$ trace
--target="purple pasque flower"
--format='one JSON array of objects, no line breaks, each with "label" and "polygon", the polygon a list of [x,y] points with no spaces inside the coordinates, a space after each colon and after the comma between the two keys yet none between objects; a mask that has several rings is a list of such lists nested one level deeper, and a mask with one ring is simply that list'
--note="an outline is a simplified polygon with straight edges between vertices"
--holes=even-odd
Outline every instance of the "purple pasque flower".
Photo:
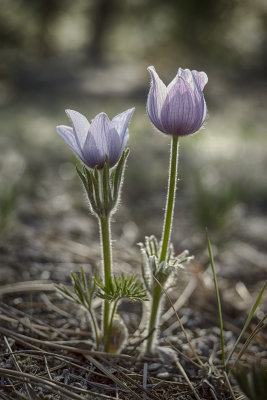
[{"label": "purple pasque flower", "polygon": [[181,136],[192,134],[200,129],[206,119],[207,109],[203,93],[204,87],[209,80],[205,72],[192,71],[188,69],[183,70],[179,68],[177,75],[167,87],[159,77],[154,67],[151,66],[147,68],[151,75],[152,83],[148,96],[147,105],[147,112],[153,124],[162,132],[166,134]]},{"label": "purple pasque flower", "polygon": [[72,123],[72,127],[63,125],[57,126],[57,131],[60,135],[82,161],[90,168],[103,168],[105,162],[106,156],[108,156],[109,166],[113,167],[119,160],[125,147],[129,135],[128,124],[131,117],[134,111],[134,108],[127,110],[110,120],[105,113],[100,113],[92,120],[91,125],[88,121],[87,118],[77,111],[69,110],[65,110]]}]

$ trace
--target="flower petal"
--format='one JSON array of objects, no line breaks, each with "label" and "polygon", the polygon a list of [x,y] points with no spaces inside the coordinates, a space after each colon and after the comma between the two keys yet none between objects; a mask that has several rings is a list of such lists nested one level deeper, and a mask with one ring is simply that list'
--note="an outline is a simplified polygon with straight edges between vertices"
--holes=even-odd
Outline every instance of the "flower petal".
[{"label": "flower petal", "polygon": [[120,136],[123,137],[128,126],[129,122],[130,119],[135,109],[136,108],[131,108],[119,114],[112,119],[112,125],[117,131]]},{"label": "flower petal", "polygon": [[85,141],[83,148],[83,153],[86,154],[86,159],[93,157],[92,151],[90,145],[91,140],[90,137],[93,136],[97,150],[98,160],[99,161],[97,165],[104,164],[106,155],[108,155],[108,150],[109,132],[111,128],[111,123],[108,117],[105,113],[100,113],[93,119],[89,131],[89,133]]},{"label": "flower petal", "polygon": [[176,75],[172,81],[171,81],[167,87],[167,93],[169,93],[169,92],[174,85],[176,84],[179,77],[179,75],[180,67]]},{"label": "flower petal", "polygon": [[[204,87],[208,80],[207,76],[204,72],[192,71],[192,75],[194,82],[195,105],[196,115],[195,122],[192,127],[193,131],[192,133],[195,132],[200,129],[204,122],[206,118],[207,113],[207,109],[205,100],[201,87],[202,85],[204,89]],[[197,116],[197,111],[199,114],[199,116]]]},{"label": "flower petal", "polygon": [[147,111],[150,118],[152,122],[159,130],[163,130],[161,118],[161,113],[162,107],[166,99],[167,95],[167,89],[165,85],[159,77],[154,67],[151,66],[147,68],[150,73],[152,80],[152,85],[149,92],[148,96],[147,105]]},{"label": "flower petal", "polygon": [[192,89],[194,89],[194,82],[191,70],[187,69],[185,69],[179,68],[178,73],[179,77],[180,77],[189,84]]},{"label": "flower petal", "polygon": [[85,116],[78,112],[73,110],[68,109],[66,110],[65,110],[72,123],[74,132],[76,136],[77,142],[79,145],[81,150],[83,148],[90,126],[90,124]]},{"label": "flower petal", "polygon": [[78,156],[84,163],[83,153],[82,155],[82,153],[78,144],[77,145],[76,137],[72,128],[68,126],[61,125],[56,127],[57,131],[59,134],[72,149]]},{"label": "flower petal", "polygon": [[124,148],[122,145],[121,137],[119,135],[116,129],[112,128],[109,132],[109,139],[110,137],[108,144],[108,151],[109,163],[110,167],[112,167],[117,163],[120,158],[121,155]]},{"label": "flower petal", "polygon": [[153,67],[149,67],[152,79],[152,87],[150,88],[147,105],[147,112],[153,124],[164,133],[168,134],[181,136],[196,132],[203,124],[207,114],[207,109],[203,93],[203,89],[208,80],[207,76],[204,72],[192,71],[188,69],[179,68],[176,76],[166,88]]},{"label": "flower petal", "polygon": [[[122,146],[121,145],[121,140],[117,130],[113,127],[111,122],[108,117],[105,113],[100,113],[94,118],[92,122],[89,130],[89,134],[84,145],[83,152],[87,161],[91,163],[92,158],[96,162],[95,166],[102,167],[104,164],[106,156],[110,157],[109,158],[109,162],[110,166],[115,165],[118,160],[120,156]],[[93,144],[92,138],[95,140]]]},{"label": "flower petal", "polygon": [[105,159],[105,158],[100,150],[97,146],[96,142],[92,134],[89,132],[88,136],[87,134],[86,142],[83,149],[85,162],[86,165],[91,168],[95,168],[97,166],[104,165]]},{"label": "flower petal", "polygon": [[202,92],[204,88],[208,81],[208,77],[206,73],[204,72],[199,72],[195,70],[192,71],[193,77],[194,77],[196,81],[199,86],[199,87]]},{"label": "flower petal", "polygon": [[122,113],[119,114],[112,119],[112,126],[115,128],[119,135],[121,139],[121,144],[122,150],[124,149],[129,136],[129,132],[127,128],[128,128],[129,121],[135,109],[136,108],[131,108]]},{"label": "flower petal", "polygon": [[194,123],[194,93],[190,85],[183,79],[180,76],[176,84],[173,86],[168,94],[166,99],[162,108],[161,117],[163,127],[165,132],[180,135],[186,135],[190,130],[192,123]]}]

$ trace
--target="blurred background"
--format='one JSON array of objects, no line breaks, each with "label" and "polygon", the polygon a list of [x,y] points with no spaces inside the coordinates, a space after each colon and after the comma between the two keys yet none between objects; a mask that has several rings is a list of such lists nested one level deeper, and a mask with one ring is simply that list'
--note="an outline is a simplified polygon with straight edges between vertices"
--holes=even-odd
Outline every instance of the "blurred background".
[{"label": "blurred background", "polygon": [[[122,201],[113,223],[115,246],[123,259],[126,248],[136,248],[135,243],[152,233],[160,236],[167,183],[170,138],[155,131],[146,115],[146,100],[150,82],[147,66],[154,65],[164,82],[169,83],[176,74],[178,67],[202,70],[208,74],[209,82],[205,89],[209,115],[204,128],[198,134],[181,139],[179,176],[173,238],[177,252],[187,247],[204,266],[207,261],[205,226],[209,230],[221,276],[251,283],[264,279],[267,269],[267,184],[266,180],[267,160],[266,117],[267,90],[267,4],[265,0],[86,0],[0,0],[0,172],[0,248],[2,264],[0,283],[11,282],[19,278],[28,279],[33,278],[37,264],[42,266],[41,278],[50,278],[55,264],[66,270],[67,263],[94,262],[94,257],[99,257],[97,224],[93,216],[88,216],[87,203],[74,169],[77,160],[55,130],[56,125],[69,124],[64,111],[67,107],[79,111],[90,119],[103,110],[111,117],[131,107],[137,107],[130,125],[130,155],[123,190]],[[140,263],[133,254],[127,261],[131,267]]]}]

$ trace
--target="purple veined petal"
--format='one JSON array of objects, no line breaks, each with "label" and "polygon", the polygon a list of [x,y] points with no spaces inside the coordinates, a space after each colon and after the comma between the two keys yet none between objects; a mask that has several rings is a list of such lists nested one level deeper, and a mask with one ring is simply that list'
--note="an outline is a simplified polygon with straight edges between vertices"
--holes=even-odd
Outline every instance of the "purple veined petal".
[{"label": "purple veined petal", "polygon": [[169,93],[171,89],[177,82],[179,78],[179,75],[180,67],[176,75],[172,81],[171,81],[167,87],[167,93]]},{"label": "purple veined petal", "polygon": [[121,141],[121,152],[125,149],[127,141],[128,141],[129,135],[129,129],[127,128]]},{"label": "purple veined petal", "polygon": [[202,117],[201,126],[202,126],[207,116],[207,108],[206,103],[204,98],[203,116]]},{"label": "purple veined petal", "polygon": [[[92,120],[91,125],[89,131],[92,135],[93,136],[100,153],[105,155],[107,154],[108,144],[109,139],[110,141],[109,132],[112,127],[111,122],[108,117],[105,113],[100,113]],[[85,144],[86,146],[86,141]]]},{"label": "purple veined petal", "polygon": [[100,113],[94,118],[92,122],[89,130],[89,134],[84,145],[83,152],[86,156],[87,163],[94,164],[94,166],[103,167],[107,155],[109,159],[109,164],[111,167],[115,165],[120,158],[122,146],[122,142],[117,130],[113,127],[111,122],[108,117],[105,113]]},{"label": "purple veined petal", "polygon": [[129,121],[135,109],[136,108],[131,108],[122,113],[119,114],[112,119],[112,125],[116,130],[121,138],[121,142],[124,149],[126,143],[129,136],[129,132],[127,128],[128,128]]},{"label": "purple veined petal", "polygon": [[73,128],[66,126],[62,125],[56,127],[57,131],[59,134],[72,149],[83,162],[84,162],[83,154],[82,153],[78,144],[77,143],[75,133],[74,134]]},{"label": "purple veined petal", "polygon": [[197,132],[202,126],[206,118],[206,111],[207,113],[206,105],[204,99],[203,100],[203,101],[195,104],[194,119],[194,120],[191,125],[190,132],[191,133]]},{"label": "purple veined petal", "polygon": [[[94,149],[97,153],[97,161],[98,163],[94,165],[102,167],[105,161],[106,156],[110,156],[109,150],[112,146],[111,143],[113,135],[111,134],[112,126],[111,122],[108,117],[105,113],[99,113],[93,120],[90,127],[88,136],[84,144],[83,153],[87,152],[86,153],[86,158],[88,159],[94,157],[91,150],[91,142],[93,137],[95,144]],[[116,133],[117,137],[119,138],[117,131]]]},{"label": "purple veined petal", "polygon": [[188,120],[188,124],[187,129],[189,129],[191,134],[197,131],[201,128],[206,117],[206,105],[204,97],[201,86],[207,82],[207,75],[204,73],[200,73],[197,71],[191,71],[188,69],[183,70],[179,68],[180,77],[186,81],[190,86],[193,90],[194,94],[193,102],[194,106],[194,109],[190,116]]},{"label": "purple veined petal", "polygon": [[84,151],[84,161],[87,166],[91,168],[95,168],[96,166],[100,166],[104,165],[105,159],[105,155],[100,151],[92,134],[91,135],[90,131],[86,139],[86,144],[85,142],[83,153]]},{"label": "purple veined petal", "polygon": [[65,110],[72,123],[74,132],[76,136],[77,142],[80,147],[81,151],[84,145],[90,126],[90,124],[85,116],[78,112],[73,110],[69,109]]},{"label": "purple veined petal", "polygon": [[[204,122],[206,118],[207,113],[207,109],[205,100],[201,87],[205,88],[204,87],[208,80],[207,76],[204,72],[192,71],[192,74],[194,82],[195,105],[196,112],[196,116],[194,125],[193,130],[194,128],[194,132],[200,129]],[[197,115],[198,112],[198,117]]]},{"label": "purple veined petal", "polygon": [[149,92],[148,96],[147,105],[147,111],[150,118],[152,122],[159,130],[163,131],[163,128],[161,118],[161,113],[162,107],[166,99],[167,95],[167,90],[166,86],[159,77],[154,67],[152,66],[147,68],[150,73],[152,81],[152,85]]},{"label": "purple veined petal", "polygon": [[178,73],[179,77],[183,79],[185,81],[190,85],[193,90],[194,88],[194,82],[191,70],[187,69],[185,69],[179,68]]},{"label": "purple veined petal", "polygon": [[166,133],[181,135],[185,135],[190,133],[190,128],[194,122],[195,118],[194,93],[189,83],[187,83],[183,78],[179,78],[176,83],[171,89],[166,99],[162,108],[161,118],[164,129]]},{"label": "purple veined petal", "polygon": [[202,92],[204,88],[208,81],[208,77],[206,73],[204,72],[199,72],[195,70],[193,70],[192,73],[195,80],[199,86],[199,87]]},{"label": "purple veined petal", "polygon": [[107,144],[108,148],[108,152],[109,162],[110,167],[113,167],[118,161],[119,160],[123,150],[121,137],[119,135],[116,129],[112,128],[109,132],[109,140]]}]

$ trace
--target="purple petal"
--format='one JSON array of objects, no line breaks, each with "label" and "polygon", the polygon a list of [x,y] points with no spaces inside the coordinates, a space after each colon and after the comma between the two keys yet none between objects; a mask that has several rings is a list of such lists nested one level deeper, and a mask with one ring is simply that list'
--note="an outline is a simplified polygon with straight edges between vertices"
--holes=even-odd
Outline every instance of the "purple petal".
[{"label": "purple petal", "polygon": [[193,78],[191,70],[187,69],[185,69],[179,68],[178,73],[179,77],[180,77],[190,85],[193,90],[194,88],[194,83],[195,85]]},{"label": "purple petal", "polygon": [[92,134],[91,135],[90,131],[86,139],[86,142],[83,149],[85,161],[84,161],[87,166],[91,168],[95,168],[97,166],[103,165],[105,161],[105,158],[98,148],[96,144],[96,142]]},{"label": "purple petal", "polygon": [[[112,127],[111,122],[108,117],[105,113],[100,113],[93,119],[89,130],[90,134],[93,136],[100,154],[104,154],[103,155],[104,158],[107,153],[109,137],[109,132]],[[86,143],[85,141],[85,145],[86,147]]]},{"label": "purple petal", "polygon": [[166,99],[167,95],[167,89],[165,85],[159,77],[154,67],[152,66],[147,68],[150,73],[152,80],[152,85],[148,94],[147,109],[148,114],[153,124],[160,130],[164,130],[161,119],[161,113],[162,107]]},{"label": "purple petal", "polygon": [[76,137],[74,133],[73,128],[66,126],[62,125],[56,127],[57,131],[59,134],[72,149],[78,156],[83,162],[84,160],[83,155],[78,144],[77,145]]},{"label": "purple petal", "polygon": [[166,88],[164,84],[160,79],[155,71],[154,67],[147,68],[151,74],[152,80],[152,87],[150,88],[147,105],[147,111],[152,122],[158,129],[165,133],[173,135],[187,135],[196,132],[203,124],[207,114],[207,110],[204,96],[202,91],[208,80],[207,76],[204,72],[192,71],[188,69],[179,68],[177,75]]},{"label": "purple petal", "polygon": [[182,84],[175,84],[169,91],[166,102],[172,111],[170,115],[168,123],[164,125],[165,128],[169,126],[170,132],[180,135],[184,135],[196,132],[202,125],[206,117],[206,111],[207,113],[204,97],[199,84],[200,78],[206,79],[204,75],[196,75],[199,81],[196,81],[195,76],[189,69],[182,70],[180,67],[178,73],[180,83],[183,81],[185,85],[184,88],[184,94],[180,93],[180,91],[183,86]]},{"label": "purple petal", "polygon": [[108,156],[110,166],[114,166],[120,157],[122,145],[121,139],[116,129],[112,127],[112,123],[111,122],[105,113],[100,113],[94,118],[92,122],[89,130],[89,134],[84,145],[83,152],[88,163],[92,164],[94,161],[95,165],[94,166],[102,167],[104,164],[106,156]]},{"label": "purple petal", "polygon": [[108,144],[108,151],[109,163],[110,167],[114,166],[118,161],[119,160],[123,150],[121,138],[115,128],[112,128],[109,132],[109,139],[110,137]]},{"label": "purple petal", "polygon": [[76,111],[67,109],[66,112],[72,123],[74,132],[75,133],[77,142],[80,147],[81,151],[82,150],[90,127],[90,125],[86,117],[84,116],[80,113]]},{"label": "purple petal", "polygon": [[177,83],[179,76],[179,70],[181,69],[179,69],[176,76],[174,78],[169,84],[167,87],[167,93],[170,91],[173,86]]},{"label": "purple petal", "polygon": [[208,79],[207,75],[203,72],[192,71],[192,75],[194,82],[195,105],[195,109],[197,109],[199,113],[199,117],[196,117],[195,122],[192,127],[193,131],[194,132],[195,132],[200,129],[204,122],[206,118],[207,113],[207,109],[206,104],[202,90],[207,82],[209,80]]},{"label": "purple petal", "polygon": [[128,141],[129,135],[129,129],[127,128],[122,139],[121,144],[121,152],[125,149],[127,141]]},{"label": "purple petal", "polygon": [[203,114],[202,118],[201,125],[202,126],[206,118],[207,114],[207,108],[206,104],[205,99],[203,99],[204,103],[203,110]]},{"label": "purple petal", "polygon": [[193,70],[192,73],[201,91],[203,91],[204,88],[208,81],[208,77],[206,73],[204,72],[199,72],[195,70]]},{"label": "purple petal", "polygon": [[121,138],[121,143],[123,148],[124,148],[126,143],[129,136],[129,132],[127,128],[128,128],[129,121],[135,109],[136,108],[131,108],[122,113],[119,114],[112,119],[112,125],[116,130]]},{"label": "purple petal", "polygon": [[180,135],[185,135],[189,133],[191,127],[194,122],[195,118],[194,93],[190,85],[183,78],[179,78],[168,94],[163,106],[161,115],[162,123],[165,132],[168,133]]}]

